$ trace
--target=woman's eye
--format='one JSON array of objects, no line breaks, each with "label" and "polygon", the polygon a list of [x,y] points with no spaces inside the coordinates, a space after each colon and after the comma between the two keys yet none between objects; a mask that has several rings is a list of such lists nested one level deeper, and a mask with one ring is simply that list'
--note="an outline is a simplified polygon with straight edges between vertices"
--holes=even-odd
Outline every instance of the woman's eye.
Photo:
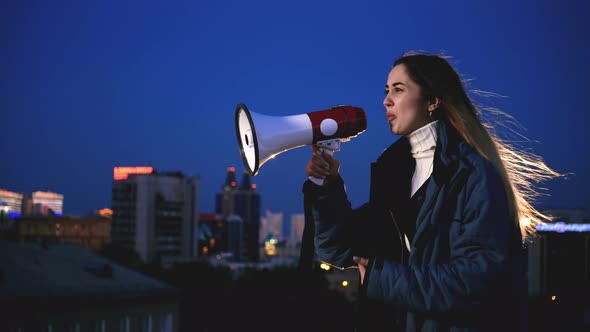
[{"label": "woman's eye", "polygon": [[389,93],[389,89],[384,89],[385,96],[386,95],[390,94]]},{"label": "woman's eye", "polygon": [[402,89],[395,87],[394,90],[395,92],[399,92],[404,91]]}]

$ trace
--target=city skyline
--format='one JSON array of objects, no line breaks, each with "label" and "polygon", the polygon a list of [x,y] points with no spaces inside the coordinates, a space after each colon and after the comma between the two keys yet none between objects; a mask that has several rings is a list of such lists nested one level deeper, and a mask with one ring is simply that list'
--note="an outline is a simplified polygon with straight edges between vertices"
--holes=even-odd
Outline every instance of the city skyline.
[{"label": "city skyline", "polygon": [[[480,104],[504,111],[515,118],[506,130],[496,125],[497,130],[541,156],[550,167],[573,176],[540,184],[541,192],[549,194],[536,203],[541,208],[590,208],[589,157],[583,147],[590,136],[585,126],[589,118],[585,108],[585,76],[590,70],[590,48],[585,41],[589,30],[584,14],[590,6],[587,2],[528,1],[460,2],[453,3],[423,2],[410,4],[381,1],[366,3],[335,1],[280,4],[265,1],[212,3],[186,2],[176,4],[104,1],[99,3],[6,1],[0,7],[0,42],[5,46],[0,58],[0,108],[4,125],[0,137],[4,162],[0,163],[0,189],[26,193],[42,190],[64,194],[63,214],[81,215],[110,206],[114,166],[151,166],[160,172],[180,171],[187,176],[199,176],[199,213],[213,213],[216,193],[221,193],[227,167],[235,167],[238,178],[244,169],[235,133],[234,114],[237,103],[244,103],[253,112],[281,117],[321,110],[340,104],[362,107],[367,112],[367,130],[336,151],[353,207],[368,200],[369,164],[398,137],[390,133],[383,108],[383,85],[393,60],[406,51],[417,50],[448,55]],[[303,146],[280,155],[266,163],[252,180],[261,198],[261,211],[283,211],[286,216],[303,212],[302,185],[306,178],[304,169],[312,150]],[[527,138],[510,136],[513,126]],[[476,94],[477,90],[491,92],[492,98]]]}]

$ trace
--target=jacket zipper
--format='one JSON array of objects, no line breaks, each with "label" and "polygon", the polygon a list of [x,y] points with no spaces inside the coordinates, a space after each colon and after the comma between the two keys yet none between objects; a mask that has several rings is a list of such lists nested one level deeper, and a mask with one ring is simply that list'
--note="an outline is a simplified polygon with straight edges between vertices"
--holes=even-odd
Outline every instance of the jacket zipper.
[{"label": "jacket zipper", "polygon": [[358,269],[358,265],[354,265],[346,267],[337,266],[325,261],[321,260],[320,261],[320,262],[334,268],[339,270],[354,269]]},{"label": "jacket zipper", "polygon": [[[390,208],[388,211],[390,216],[392,220],[396,231],[397,231],[398,237],[400,241],[400,263],[404,264],[404,244],[400,229],[395,218]],[[322,260],[320,260],[320,262],[329,266],[335,268],[339,270],[354,269],[358,269],[358,266],[356,265],[346,267],[338,266]]]},{"label": "jacket zipper", "polygon": [[403,249],[404,242],[399,227],[391,209],[388,210],[398,235],[400,242],[400,263],[402,263],[403,265],[404,259],[404,247]]}]

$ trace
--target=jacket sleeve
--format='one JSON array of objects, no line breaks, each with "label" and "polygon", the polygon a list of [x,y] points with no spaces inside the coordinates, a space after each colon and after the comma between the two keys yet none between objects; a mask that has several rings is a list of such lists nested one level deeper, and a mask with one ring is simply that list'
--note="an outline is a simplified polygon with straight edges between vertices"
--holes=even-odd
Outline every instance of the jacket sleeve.
[{"label": "jacket sleeve", "polygon": [[369,270],[366,276],[365,285],[369,298],[401,305],[414,312],[441,313],[472,308],[493,297],[495,292],[501,289],[501,285],[507,276],[509,268],[509,251],[515,240],[514,227],[509,219],[506,196],[500,178],[489,163],[484,167],[479,167],[468,177],[464,186],[454,198],[458,200],[450,204],[456,208],[451,214],[452,220],[434,220],[435,223],[450,222],[447,228],[450,254],[447,262],[439,264],[425,264],[421,266],[405,266],[392,261],[377,257],[371,260]]},{"label": "jacket sleeve", "polygon": [[[366,209],[365,205],[356,209],[352,208],[347,196],[343,180],[339,176],[338,180],[326,187],[319,186],[308,180],[304,184],[303,188],[304,198],[304,208],[306,218],[311,218],[315,230],[314,235],[315,249],[319,260],[341,269],[358,266],[352,260],[356,240],[355,231],[358,227],[358,220],[362,219]],[[310,224],[306,219],[306,224]]]}]

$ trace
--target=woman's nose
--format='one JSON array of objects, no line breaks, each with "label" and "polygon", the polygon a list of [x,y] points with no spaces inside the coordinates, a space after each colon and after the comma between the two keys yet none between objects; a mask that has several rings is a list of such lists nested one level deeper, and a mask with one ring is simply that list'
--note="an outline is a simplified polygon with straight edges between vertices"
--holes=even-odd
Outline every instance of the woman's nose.
[{"label": "woman's nose", "polygon": [[393,102],[390,97],[389,99],[389,95],[390,94],[386,95],[383,101],[383,105],[386,107],[392,106],[393,104]]}]

